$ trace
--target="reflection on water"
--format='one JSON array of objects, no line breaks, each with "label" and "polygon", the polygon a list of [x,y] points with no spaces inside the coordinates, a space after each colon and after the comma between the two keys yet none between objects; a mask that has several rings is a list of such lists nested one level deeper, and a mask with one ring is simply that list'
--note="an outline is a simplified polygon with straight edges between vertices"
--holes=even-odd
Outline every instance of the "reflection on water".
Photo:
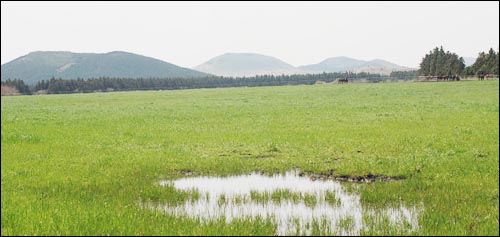
[{"label": "reflection on water", "polygon": [[[400,230],[400,233],[407,233],[418,229],[418,214],[422,208],[416,207],[398,206],[379,209],[369,209],[361,205],[359,195],[347,192],[345,188],[337,181],[329,180],[317,180],[313,181],[307,177],[299,177],[296,172],[289,172],[284,175],[267,176],[254,173],[247,175],[228,177],[196,177],[186,178],[170,181],[162,181],[159,185],[172,185],[178,190],[188,191],[197,190],[200,194],[197,199],[189,200],[179,205],[158,204],[146,203],[146,207],[162,210],[170,214],[198,218],[204,221],[208,221],[219,218],[225,218],[226,223],[238,218],[249,218],[253,219],[257,217],[268,218],[277,225],[277,235],[283,235],[292,234],[297,232],[310,235],[313,227],[320,228],[323,233],[332,233],[340,235],[358,235],[363,231],[369,231],[370,227],[383,225],[388,228]],[[274,199],[269,197],[276,191],[286,191],[288,198]],[[269,194],[266,199],[264,194]],[[291,198],[292,195],[299,198]]]}]

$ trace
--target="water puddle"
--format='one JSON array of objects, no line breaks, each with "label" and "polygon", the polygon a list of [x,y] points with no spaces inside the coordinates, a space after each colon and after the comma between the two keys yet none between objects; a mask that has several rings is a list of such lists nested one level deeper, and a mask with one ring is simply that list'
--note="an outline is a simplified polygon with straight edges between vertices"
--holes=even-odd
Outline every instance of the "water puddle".
[{"label": "water puddle", "polygon": [[339,181],[331,180],[313,180],[306,176],[299,176],[297,172],[288,172],[284,174],[269,176],[254,173],[246,175],[227,177],[192,177],[159,182],[161,186],[172,185],[176,190],[200,193],[195,198],[191,198],[180,204],[172,205],[161,203],[146,202],[143,206],[178,216],[185,216],[201,220],[205,222],[220,218],[224,218],[228,223],[235,219],[254,219],[258,217],[271,220],[277,227],[276,235],[303,234],[310,235],[316,231],[321,233],[341,235],[359,235],[363,232],[373,233],[376,228],[386,233],[388,228],[402,234],[407,234],[418,229],[418,216],[423,207],[401,205],[374,209],[364,207],[360,201],[360,196],[354,192],[350,192]]}]

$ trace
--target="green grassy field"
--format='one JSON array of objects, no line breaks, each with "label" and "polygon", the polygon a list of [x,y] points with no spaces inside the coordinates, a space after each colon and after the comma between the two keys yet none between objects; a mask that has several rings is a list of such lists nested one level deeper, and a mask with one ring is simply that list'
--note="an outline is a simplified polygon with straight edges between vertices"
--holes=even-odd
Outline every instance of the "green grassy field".
[{"label": "green grassy field", "polygon": [[[7,97],[1,97],[1,235],[274,235],[275,226],[267,220],[199,223],[192,219],[173,216],[141,208],[138,200],[183,200],[187,194],[155,185],[159,180],[184,176],[185,171],[200,175],[225,175],[259,171],[267,173],[284,172],[296,168],[316,174],[329,173],[332,169],[335,175],[360,176],[370,174],[406,177],[402,181],[361,184],[359,190],[363,204],[376,207],[391,203],[424,204],[425,209],[419,217],[420,229],[413,235],[499,235],[499,84],[498,80],[431,83],[394,83],[211,89]],[[382,231],[367,234],[387,234]]]}]

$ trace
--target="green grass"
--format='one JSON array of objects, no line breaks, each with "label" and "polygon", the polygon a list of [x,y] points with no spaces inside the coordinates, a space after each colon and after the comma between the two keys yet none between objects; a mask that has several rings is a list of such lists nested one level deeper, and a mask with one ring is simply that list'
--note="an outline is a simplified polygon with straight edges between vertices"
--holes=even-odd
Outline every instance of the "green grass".
[{"label": "green grass", "polygon": [[159,187],[157,181],[181,176],[186,170],[197,175],[232,175],[260,171],[267,173],[285,172],[296,168],[318,174],[334,170],[336,175],[358,176],[372,174],[407,177],[403,181],[362,184],[358,190],[363,205],[377,207],[393,204],[425,204],[419,219],[420,228],[415,235],[499,235],[499,81],[465,81],[445,83],[396,83],[239,88],[33,96],[1,97],[1,235],[273,235],[276,227],[266,220],[215,221],[202,224],[189,218],[177,217],[141,208],[140,199],[163,200],[181,202],[199,194],[179,192],[169,186]]},{"label": "green grass", "polygon": [[341,201],[339,197],[338,198],[334,192],[327,191],[325,194],[325,201],[329,203],[330,205],[335,206],[339,206],[341,203]]}]

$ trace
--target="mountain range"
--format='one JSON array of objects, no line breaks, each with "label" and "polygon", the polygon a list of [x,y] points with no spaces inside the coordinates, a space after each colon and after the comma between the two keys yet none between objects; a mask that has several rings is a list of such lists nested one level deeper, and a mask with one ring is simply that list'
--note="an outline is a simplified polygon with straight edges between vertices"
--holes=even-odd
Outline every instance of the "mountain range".
[{"label": "mountain range", "polygon": [[236,76],[236,77],[261,75],[265,74],[272,75],[276,75],[307,74],[311,74],[327,72],[344,72],[348,71],[355,72],[359,72],[376,73],[384,75],[388,75],[393,71],[402,71],[415,70],[411,68],[400,66],[396,64],[379,59],[369,61],[365,61],[346,57],[333,57],[316,64],[295,67],[279,59],[261,54],[245,53],[227,53],[213,58],[202,64],[192,69],[220,76]]},{"label": "mountain range", "polygon": [[400,66],[393,63],[378,59],[366,61],[345,57],[335,57],[324,60],[316,64],[295,67],[277,58],[265,55],[252,53],[228,53],[215,57],[200,65],[190,69],[179,66],[153,58],[127,52],[117,51],[106,53],[76,53],[64,51],[36,51],[20,57],[2,65],[1,70],[1,80],[14,79],[22,79],[28,84],[34,84],[41,80],[47,80],[53,77],[67,79],[106,77],[145,78],[152,77],[160,78],[187,77],[203,77],[213,75],[219,76],[248,77],[258,75],[272,75],[311,74],[327,72],[366,72],[387,75],[396,70],[412,70],[411,68]]},{"label": "mountain range", "polygon": [[402,71],[413,70],[412,68],[404,67],[384,60],[378,59],[367,61],[350,58],[341,56],[342,57],[334,57],[326,59],[319,63],[310,65],[300,66],[299,68],[307,71],[316,73],[329,72],[344,72],[346,71],[359,72],[376,73],[384,75],[389,75],[393,71]]}]

